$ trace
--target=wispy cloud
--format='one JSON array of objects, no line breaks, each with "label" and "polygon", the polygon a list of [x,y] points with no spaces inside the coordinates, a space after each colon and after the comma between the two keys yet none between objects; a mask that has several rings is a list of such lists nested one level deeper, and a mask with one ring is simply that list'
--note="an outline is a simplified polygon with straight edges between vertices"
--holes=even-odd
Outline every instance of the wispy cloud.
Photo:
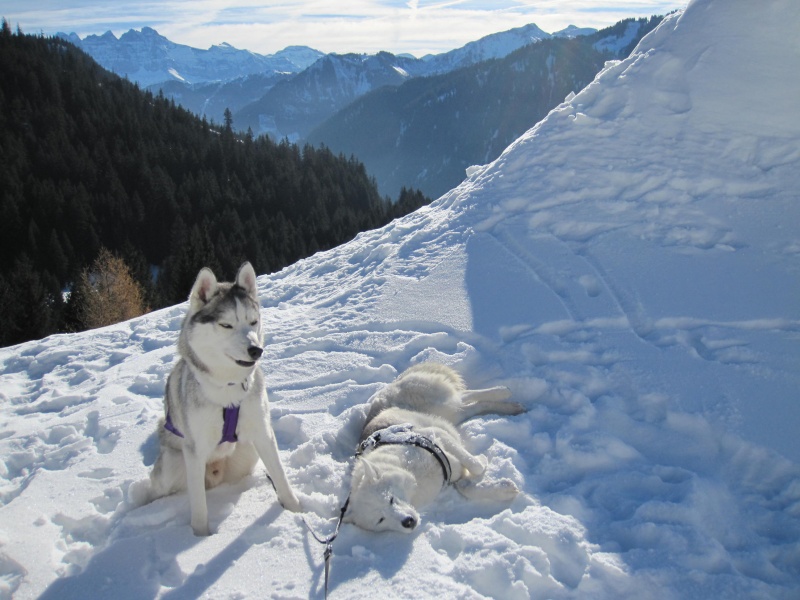
[{"label": "wispy cloud", "polygon": [[33,3],[28,0],[5,0],[0,11],[13,27],[19,25],[24,32],[52,34],[60,31],[77,33],[82,36],[110,31],[118,35],[132,28],[152,27],[174,41],[201,48],[224,42],[264,54],[273,53],[289,45],[308,45],[327,52],[374,52],[381,50],[412,53],[416,55],[446,51],[488,34],[533,22],[546,31],[555,31],[572,24],[602,28],[624,18],[662,14],[685,5],[685,1],[635,0],[612,4],[605,0],[545,0],[527,1],[507,0],[489,1],[467,0],[356,0],[339,3],[317,0],[278,0],[267,5],[261,0],[178,0],[113,3],[103,0],[46,0]]}]

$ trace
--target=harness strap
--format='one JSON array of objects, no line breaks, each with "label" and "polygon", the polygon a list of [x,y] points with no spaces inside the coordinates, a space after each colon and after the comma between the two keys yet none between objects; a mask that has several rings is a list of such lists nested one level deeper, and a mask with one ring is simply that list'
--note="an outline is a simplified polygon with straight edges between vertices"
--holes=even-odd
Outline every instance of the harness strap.
[{"label": "harness strap", "polygon": [[166,430],[171,432],[179,437],[183,438],[184,436],[174,425],[171,419],[169,412],[167,411],[164,427]]},{"label": "harness strap", "polygon": [[238,438],[236,431],[238,423],[239,411],[239,406],[230,406],[223,409],[223,425],[222,436],[220,444],[224,442],[237,442]]},{"label": "harness strap", "polygon": [[354,456],[360,456],[382,445],[411,445],[419,447],[431,453],[441,465],[445,486],[451,482],[452,468],[448,458],[442,449],[429,438],[413,431],[413,424],[402,424],[389,427],[375,432],[360,443]]},{"label": "harness strap", "polygon": [[[222,436],[218,445],[227,442],[237,442],[238,438],[236,431],[238,423],[239,413],[239,406],[230,406],[223,408],[223,421]],[[183,438],[184,436],[177,428],[172,421],[169,412],[167,412],[165,421],[164,428],[179,437]]]}]

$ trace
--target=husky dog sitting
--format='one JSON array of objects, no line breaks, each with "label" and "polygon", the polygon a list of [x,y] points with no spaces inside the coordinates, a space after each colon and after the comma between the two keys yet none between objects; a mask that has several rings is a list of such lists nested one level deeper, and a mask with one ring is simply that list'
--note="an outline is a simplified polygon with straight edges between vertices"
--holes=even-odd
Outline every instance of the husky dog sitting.
[{"label": "husky dog sitting", "polygon": [[473,455],[467,451],[455,426],[472,417],[487,414],[516,415],[526,411],[522,405],[509,401],[510,391],[503,387],[480,390],[467,390],[461,377],[451,368],[435,363],[423,363],[406,370],[396,380],[373,397],[362,434],[352,475],[351,493],[342,520],[372,531],[413,531],[420,522],[419,509],[433,501],[445,484],[452,483],[465,497],[495,500],[511,500],[519,490],[510,480],[477,483],[487,467],[486,457]]},{"label": "husky dog sitting", "polygon": [[210,534],[205,490],[224,482],[234,482],[251,473],[260,456],[275,487],[278,499],[284,508],[300,512],[300,504],[288,481],[279,458],[277,444],[270,423],[268,400],[263,375],[257,365],[263,351],[263,336],[254,268],[247,262],[240,267],[234,283],[219,283],[210,268],[200,270],[189,297],[189,306],[178,339],[179,360],[168,378],[164,400],[165,415],[159,422],[160,453],[151,472],[146,501],[187,489],[194,535],[203,536]]}]

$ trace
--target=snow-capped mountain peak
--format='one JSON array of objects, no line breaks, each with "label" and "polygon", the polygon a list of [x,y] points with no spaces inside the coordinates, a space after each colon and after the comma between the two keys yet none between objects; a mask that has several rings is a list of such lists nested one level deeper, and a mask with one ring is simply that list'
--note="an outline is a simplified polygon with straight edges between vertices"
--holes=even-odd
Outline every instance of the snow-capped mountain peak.
[{"label": "snow-capped mountain peak", "polygon": [[145,87],[177,79],[189,83],[198,83],[233,80],[247,75],[280,72],[296,73],[304,69],[320,57],[323,53],[306,47],[294,47],[269,56],[260,55],[247,50],[240,50],[225,42],[205,50],[174,43],[151,27],[144,27],[139,31],[132,29],[117,38],[110,31],[100,36],[90,35],[82,40],[75,34],[58,34],[86,51],[102,66]]}]

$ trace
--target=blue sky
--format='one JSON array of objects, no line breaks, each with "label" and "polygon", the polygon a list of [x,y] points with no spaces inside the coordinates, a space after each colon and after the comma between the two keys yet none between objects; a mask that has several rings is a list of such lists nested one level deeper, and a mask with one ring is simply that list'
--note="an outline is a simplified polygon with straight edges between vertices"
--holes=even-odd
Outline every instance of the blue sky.
[{"label": "blue sky", "polygon": [[314,0],[157,0],[118,2],[91,0],[3,0],[0,13],[15,29],[18,25],[25,33],[75,32],[82,37],[112,31],[118,36],[132,28],[152,27],[175,42],[201,48],[226,42],[234,46],[263,54],[271,54],[290,45],[308,45],[325,52],[372,52],[387,50],[396,53],[407,52],[418,56],[450,50],[488,34],[532,23],[551,33],[570,25],[601,28],[625,18],[662,14],[685,6],[686,1],[628,0],[613,4],[605,0],[472,1],[468,0],[358,0],[337,2]]}]

